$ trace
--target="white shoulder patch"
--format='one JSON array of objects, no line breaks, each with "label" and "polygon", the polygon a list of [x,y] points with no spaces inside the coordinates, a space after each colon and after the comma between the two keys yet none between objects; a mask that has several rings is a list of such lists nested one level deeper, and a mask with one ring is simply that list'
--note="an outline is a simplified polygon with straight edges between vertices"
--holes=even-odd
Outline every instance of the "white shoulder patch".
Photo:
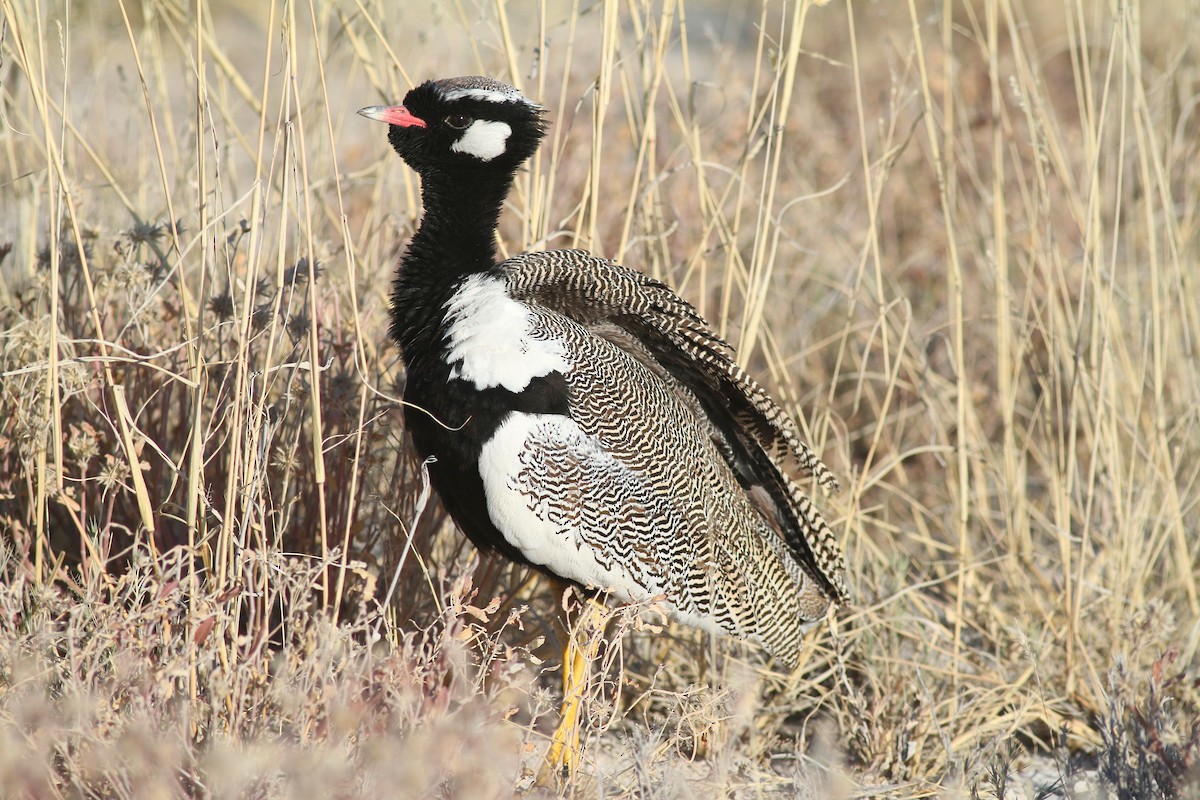
[{"label": "white shoulder patch", "polygon": [[507,123],[480,119],[473,122],[451,146],[451,151],[467,153],[483,161],[490,161],[505,152],[508,139],[513,130]]},{"label": "white shoulder patch", "polygon": [[533,330],[533,315],[526,305],[509,297],[502,279],[489,275],[473,274],[463,281],[446,306],[447,332],[447,360],[452,364],[451,377],[469,381],[481,390],[501,386],[513,392],[523,391],[533,378],[545,376],[553,372],[567,372],[573,364],[567,360],[565,347],[560,340],[538,337]]}]

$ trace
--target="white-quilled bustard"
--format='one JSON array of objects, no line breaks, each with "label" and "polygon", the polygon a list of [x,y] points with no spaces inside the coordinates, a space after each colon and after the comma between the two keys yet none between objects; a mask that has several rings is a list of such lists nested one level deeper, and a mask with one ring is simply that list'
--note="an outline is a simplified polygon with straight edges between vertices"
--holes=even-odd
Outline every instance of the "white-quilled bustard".
[{"label": "white-quilled bustard", "polygon": [[[828,469],[801,440],[796,424],[736,362],[734,352],[688,304],[659,280],[582,250],[533,251],[498,262],[494,231],[517,169],[535,152],[545,132],[543,109],[507,84],[479,76],[428,81],[408,92],[401,106],[363,108],[360,114],[389,124],[388,142],[420,177],[424,215],[401,261],[392,289],[391,328],[406,366],[406,424],[438,494],[459,528],[476,544],[555,577],[627,602],[661,601],[678,621],[754,641],[782,662],[795,664],[805,632],[847,595],[840,547],[814,504],[792,478],[796,472],[810,473],[825,488],[837,485]],[[550,759],[571,766],[579,735],[570,696],[585,675],[578,654],[564,656],[567,700]]]}]

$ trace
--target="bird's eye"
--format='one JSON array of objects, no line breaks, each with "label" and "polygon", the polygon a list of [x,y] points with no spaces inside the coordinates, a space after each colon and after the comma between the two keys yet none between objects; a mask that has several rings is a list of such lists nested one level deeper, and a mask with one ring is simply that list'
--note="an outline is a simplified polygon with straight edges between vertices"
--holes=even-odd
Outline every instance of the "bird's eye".
[{"label": "bird's eye", "polygon": [[446,124],[452,128],[460,130],[467,128],[473,121],[471,117],[467,115],[459,113],[448,116],[445,120]]}]

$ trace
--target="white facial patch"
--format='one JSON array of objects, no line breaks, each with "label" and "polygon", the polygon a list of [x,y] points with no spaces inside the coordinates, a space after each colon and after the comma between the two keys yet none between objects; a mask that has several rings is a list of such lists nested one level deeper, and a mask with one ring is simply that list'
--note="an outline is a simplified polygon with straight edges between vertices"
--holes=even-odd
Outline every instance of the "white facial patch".
[{"label": "white facial patch", "polygon": [[447,360],[451,365],[451,377],[464,379],[482,390],[500,386],[514,393],[523,391],[533,378],[545,376],[553,372],[567,372],[571,367],[563,344],[560,340],[536,337],[531,329],[535,318],[528,307],[508,296],[503,280],[493,276],[475,274],[466,278],[447,304]]},{"label": "white facial patch", "polygon": [[508,139],[512,131],[511,127],[504,122],[484,120],[476,120],[466,129],[458,140],[451,145],[451,151],[466,153],[484,161],[489,161],[505,152]]}]

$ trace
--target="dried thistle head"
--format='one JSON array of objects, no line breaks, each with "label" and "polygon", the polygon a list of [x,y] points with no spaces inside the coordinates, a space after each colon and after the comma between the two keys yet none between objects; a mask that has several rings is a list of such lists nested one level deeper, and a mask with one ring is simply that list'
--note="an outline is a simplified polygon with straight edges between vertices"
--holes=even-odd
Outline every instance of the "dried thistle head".
[{"label": "dried thistle head", "polygon": [[123,294],[140,297],[149,289],[153,279],[154,267],[131,259],[121,259],[116,262],[107,278],[108,287]]},{"label": "dried thistle head", "polygon": [[30,365],[44,360],[50,340],[50,317],[46,315],[21,320],[4,332],[3,343],[3,364],[7,370]]},{"label": "dried thistle head", "polygon": [[273,305],[270,301],[255,306],[251,318],[251,323],[254,330],[259,331],[265,329],[270,322],[273,312]]},{"label": "dried thistle head", "polygon": [[290,284],[297,281],[314,280],[318,279],[323,271],[321,262],[315,258],[312,262],[306,257],[301,257],[293,266],[284,271],[284,282]]},{"label": "dried thistle head", "polygon": [[131,246],[136,246],[161,240],[167,233],[167,224],[139,221],[131,228],[121,233]]},{"label": "dried thistle head", "polygon": [[226,241],[231,245],[236,245],[241,239],[247,233],[252,229],[248,220],[244,219],[239,220],[238,227],[231,230],[226,237]]},{"label": "dried thistle head", "polygon": [[286,326],[289,335],[293,342],[298,342],[304,339],[308,334],[311,324],[311,320],[306,313],[301,312],[293,315],[289,318]]},{"label": "dried thistle head", "polygon": [[93,378],[93,372],[85,364],[75,360],[62,360],[59,366],[59,381],[63,397],[67,398],[85,390]]},{"label": "dried thistle head", "polygon": [[232,296],[228,288],[221,293],[213,296],[210,300],[208,306],[210,312],[214,314],[218,320],[225,321],[232,318],[235,310]]},{"label": "dried thistle head", "polygon": [[87,420],[77,424],[70,424],[67,442],[68,448],[74,455],[80,465],[84,465],[91,459],[99,455],[99,436],[94,426],[87,422]]},{"label": "dried thistle head", "polygon": [[[82,237],[82,245],[74,238],[64,237],[60,239],[57,253],[58,257],[59,268],[62,273],[68,274],[81,269],[85,260],[90,262],[93,255],[95,234],[85,231]],[[50,243],[38,250],[37,259],[37,267],[44,271],[50,269],[53,261],[54,252]]]},{"label": "dried thistle head", "polygon": [[129,477],[130,471],[127,463],[111,454],[105,454],[98,476],[99,483],[107,491],[111,491],[122,486],[125,479]]},{"label": "dried thistle head", "polygon": [[356,374],[343,366],[338,368],[330,378],[327,384],[327,393],[331,401],[336,404],[348,404],[355,399],[359,383]]}]

